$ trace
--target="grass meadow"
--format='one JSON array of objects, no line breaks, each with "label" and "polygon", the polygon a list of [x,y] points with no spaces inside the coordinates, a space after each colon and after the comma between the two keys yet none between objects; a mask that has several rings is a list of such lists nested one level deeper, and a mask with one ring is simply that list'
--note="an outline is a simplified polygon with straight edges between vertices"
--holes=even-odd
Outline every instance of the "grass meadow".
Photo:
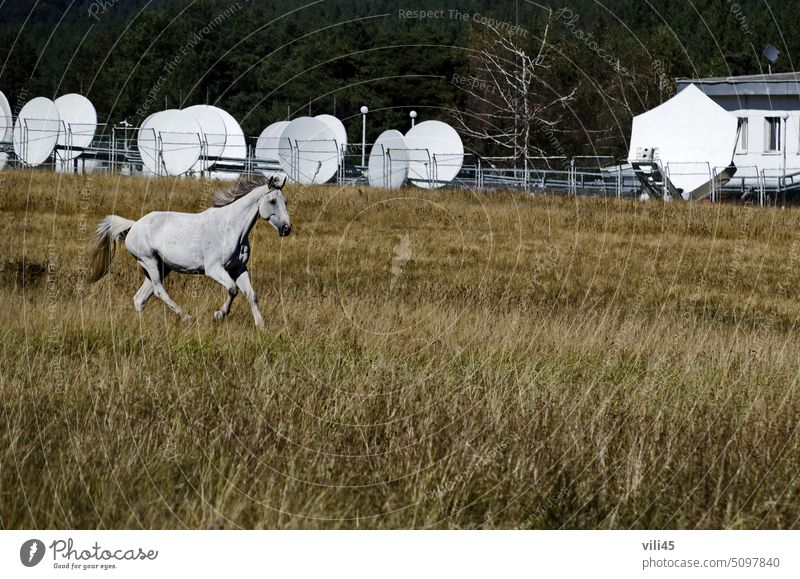
[{"label": "grass meadow", "polygon": [[94,226],[110,212],[134,219],[152,210],[202,211],[218,182],[8,171],[0,174],[0,526],[4,528],[764,528],[800,528],[800,398],[798,394],[800,295],[800,210],[443,190],[286,187],[295,233],[281,240],[266,222],[255,225],[250,269],[268,330],[256,332],[245,297],[239,295],[228,320],[215,324],[211,314],[224,302],[225,290],[205,277],[171,275],[167,290],[195,319],[187,326],[154,298],[140,320],[131,304],[142,274],[122,246],[107,277],[91,287],[84,284]]}]

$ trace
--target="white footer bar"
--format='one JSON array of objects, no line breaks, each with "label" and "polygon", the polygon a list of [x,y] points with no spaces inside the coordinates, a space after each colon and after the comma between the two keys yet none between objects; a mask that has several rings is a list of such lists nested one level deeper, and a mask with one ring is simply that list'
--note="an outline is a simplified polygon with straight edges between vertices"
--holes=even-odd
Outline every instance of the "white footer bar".
[{"label": "white footer bar", "polygon": [[800,577],[800,531],[324,531],[0,531],[0,577],[66,577],[99,576],[120,579],[130,577],[253,577],[374,578],[511,577],[765,577],[769,578]]}]

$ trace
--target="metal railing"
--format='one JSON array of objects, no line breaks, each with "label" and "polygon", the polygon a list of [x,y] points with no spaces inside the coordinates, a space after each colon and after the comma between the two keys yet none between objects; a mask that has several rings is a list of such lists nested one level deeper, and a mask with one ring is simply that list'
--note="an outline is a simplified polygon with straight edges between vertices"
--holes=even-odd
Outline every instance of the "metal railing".
[{"label": "metal railing", "polygon": [[[463,157],[463,164],[455,177],[445,183],[438,178],[445,168],[453,164],[453,155],[432,155],[425,149],[406,150],[406,155],[413,160],[419,174],[409,174],[410,181],[434,187],[446,184],[451,187],[493,190],[507,189],[531,192],[559,192],[569,195],[629,197],[643,193],[642,184],[630,164],[607,156],[560,156],[516,158],[510,157],[483,157],[467,152]],[[76,138],[86,135],[85,129],[60,123],[60,129],[50,128],[51,133],[62,132],[60,143],[45,165],[61,172],[116,172],[132,175],[164,175],[163,146],[164,134],[154,134],[150,145],[156,158],[156,172],[147,170],[138,148],[139,127],[98,124],[96,134],[89,147],[75,145]],[[668,163],[662,166],[657,162],[660,180],[657,185],[665,199],[675,197],[671,179],[693,177],[706,182],[707,190],[700,193],[712,202],[731,200],[757,203],[762,206],[771,203],[785,202],[789,196],[800,198],[800,168],[766,169],[755,165],[738,167],[732,177],[728,167],[710,167],[708,163]],[[281,170],[280,158],[288,154],[293,160],[292,166],[299,166],[297,143],[290,143],[289,151],[281,151],[277,145],[271,148],[256,147],[257,138],[246,139],[241,157],[212,156],[211,151],[219,152],[221,139],[201,134],[168,133],[167,139],[200,151],[199,159],[192,169],[201,175],[250,174]],[[351,144],[341,148],[335,177],[330,181],[342,185],[368,184],[368,167],[362,165],[362,144]],[[10,142],[0,142],[0,152],[9,152],[7,166],[13,168],[23,166]],[[391,173],[394,161],[390,151],[385,151],[385,171]],[[44,135],[38,134],[37,138],[52,138],[54,134]],[[369,153],[373,146],[368,143],[365,153]],[[22,130],[30,131],[26,124]]]}]

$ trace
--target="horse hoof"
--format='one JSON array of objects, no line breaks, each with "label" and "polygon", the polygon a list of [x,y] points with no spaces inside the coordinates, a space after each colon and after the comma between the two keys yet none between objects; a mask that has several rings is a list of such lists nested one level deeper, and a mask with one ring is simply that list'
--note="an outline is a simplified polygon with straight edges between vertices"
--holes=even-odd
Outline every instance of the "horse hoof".
[{"label": "horse hoof", "polygon": [[220,311],[215,311],[213,315],[214,320],[218,322],[219,322],[223,320],[225,316],[224,312]]}]

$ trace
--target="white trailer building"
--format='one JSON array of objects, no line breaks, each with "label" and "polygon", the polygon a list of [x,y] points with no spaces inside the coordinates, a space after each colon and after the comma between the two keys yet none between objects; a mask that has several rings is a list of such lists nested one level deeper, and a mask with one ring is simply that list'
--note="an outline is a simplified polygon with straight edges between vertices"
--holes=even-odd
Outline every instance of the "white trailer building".
[{"label": "white trailer building", "polygon": [[779,178],[786,174],[787,188],[799,180],[795,174],[800,174],[800,73],[793,72],[768,75],[689,79],[679,79],[677,83],[678,94],[692,84],[727,111],[737,117],[739,130],[733,161],[737,169],[734,181],[744,179],[748,186],[758,186],[758,178],[766,180],[766,187],[775,187]]},{"label": "white trailer building", "polygon": [[763,198],[764,191],[800,190],[800,72],[767,75],[687,79],[677,79],[677,95],[654,109],[634,118],[629,157],[640,180],[647,192],[693,199],[700,199],[720,192],[723,186],[729,191],[738,189],[744,194],[758,193]]}]

